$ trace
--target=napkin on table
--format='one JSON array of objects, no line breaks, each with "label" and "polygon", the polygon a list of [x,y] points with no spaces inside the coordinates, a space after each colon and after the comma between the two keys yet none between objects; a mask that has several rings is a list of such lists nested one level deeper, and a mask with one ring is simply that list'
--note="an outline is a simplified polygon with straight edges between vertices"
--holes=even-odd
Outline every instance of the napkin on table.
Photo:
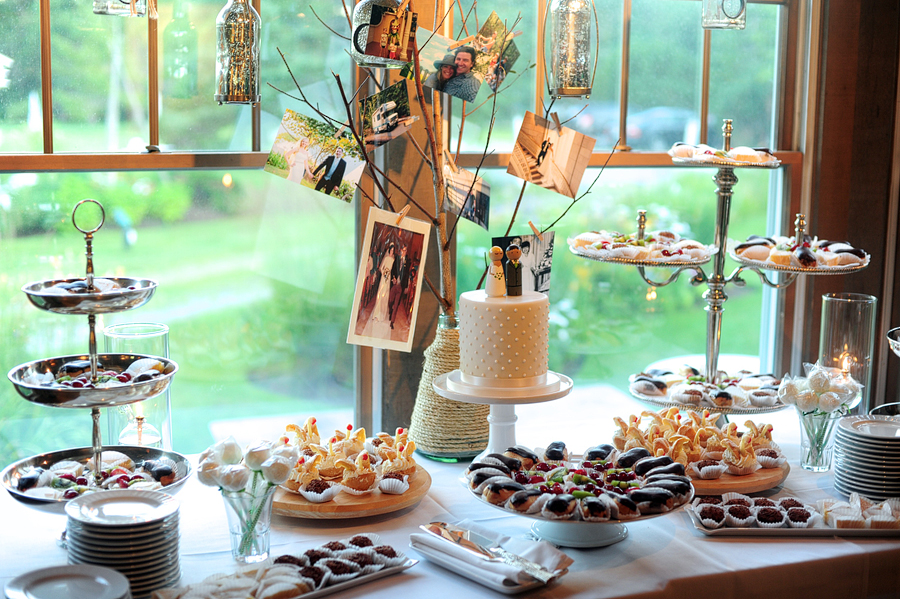
[{"label": "napkin on table", "polygon": [[[411,545],[414,549],[418,546],[424,546],[433,551],[438,551],[456,564],[455,571],[465,576],[467,571],[478,570],[481,577],[489,579],[499,586],[519,585],[534,582],[533,578],[518,568],[499,561],[487,561],[460,547],[425,532],[410,534]],[[495,541],[504,549],[542,566],[560,576],[574,560],[546,541],[533,541],[522,539],[514,539],[482,526],[470,520],[463,520],[455,525],[475,532]]]}]

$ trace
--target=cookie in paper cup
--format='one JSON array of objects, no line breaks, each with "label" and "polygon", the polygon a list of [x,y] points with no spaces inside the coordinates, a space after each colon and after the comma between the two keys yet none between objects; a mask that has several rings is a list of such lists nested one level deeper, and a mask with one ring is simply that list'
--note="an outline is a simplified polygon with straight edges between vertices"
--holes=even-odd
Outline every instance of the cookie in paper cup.
[{"label": "cookie in paper cup", "polygon": [[696,478],[707,480],[718,479],[728,469],[725,464],[717,460],[705,459],[698,462],[691,462],[688,466],[688,471],[690,475]]},{"label": "cookie in paper cup", "polygon": [[351,561],[337,557],[330,557],[322,560],[316,564],[329,570],[331,574],[331,584],[338,584],[352,579],[360,575],[361,569],[359,565]]},{"label": "cookie in paper cup", "polygon": [[720,505],[706,504],[702,504],[693,508],[704,527],[712,529],[717,529],[725,525],[726,514],[724,509]]},{"label": "cookie in paper cup", "polygon": [[407,558],[405,554],[388,545],[379,545],[372,548],[376,561],[385,565],[385,567],[391,567],[398,566],[406,562]]},{"label": "cookie in paper cup", "polygon": [[289,564],[301,568],[310,564],[308,557],[304,555],[297,556],[286,554],[274,558],[274,564]]},{"label": "cookie in paper cup", "polygon": [[730,505],[725,508],[725,522],[729,527],[742,528],[751,527],[755,520],[751,508],[741,505]]},{"label": "cookie in paper cup", "polygon": [[368,547],[364,548],[354,547],[340,552],[339,557],[346,560],[356,563],[360,568],[362,574],[370,574],[384,568],[384,564],[378,562],[375,558],[375,554],[373,548]]},{"label": "cookie in paper cup", "polygon": [[[340,485],[319,479],[312,481],[297,491],[299,494],[312,503],[324,503],[333,499],[341,490]],[[328,488],[322,488],[323,482]]]},{"label": "cookie in paper cup", "polygon": [[379,481],[378,488],[384,493],[395,495],[399,495],[405,493],[409,488],[408,475],[400,475],[396,473],[390,473]]},{"label": "cookie in paper cup", "polygon": [[805,507],[795,507],[787,509],[786,516],[787,525],[791,528],[808,528],[814,525],[816,513]]},{"label": "cookie in paper cup", "polygon": [[341,541],[349,548],[364,548],[377,546],[380,541],[380,537],[374,533],[360,533]]},{"label": "cookie in paper cup", "polygon": [[310,587],[316,590],[327,586],[330,580],[331,573],[327,568],[310,565],[300,568],[299,572],[301,579],[307,581]]},{"label": "cookie in paper cup", "polygon": [[756,520],[757,526],[761,528],[781,528],[785,526],[787,517],[785,511],[775,507],[766,506],[762,507],[756,507],[752,509]]},{"label": "cookie in paper cup", "polygon": [[762,448],[756,449],[755,453],[757,461],[760,467],[764,469],[779,468],[786,462],[786,458],[771,447],[767,448]]},{"label": "cookie in paper cup", "polygon": [[730,505],[743,505],[750,508],[753,504],[753,499],[747,495],[735,492],[728,492],[721,495],[723,507],[726,507]]}]

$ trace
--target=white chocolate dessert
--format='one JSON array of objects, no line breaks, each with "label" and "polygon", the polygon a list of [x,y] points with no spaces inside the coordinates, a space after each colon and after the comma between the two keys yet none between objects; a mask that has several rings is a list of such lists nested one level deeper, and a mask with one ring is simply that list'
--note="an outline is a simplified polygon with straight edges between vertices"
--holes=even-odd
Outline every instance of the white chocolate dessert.
[{"label": "white chocolate dessert", "polygon": [[692,239],[683,238],[675,232],[665,230],[648,231],[642,239],[638,239],[637,233],[625,234],[615,231],[600,230],[582,233],[568,240],[571,251],[577,254],[601,260],[617,260],[648,261],[662,264],[673,263],[706,263],[716,249]]},{"label": "white chocolate dessert", "polygon": [[765,149],[759,149],[743,146],[732,147],[728,152],[703,144],[695,146],[677,141],[668,152],[675,162],[683,162],[688,161],[695,162],[732,163],[737,166],[744,165],[777,166],[781,161]]},{"label": "white chocolate dessert", "polygon": [[864,250],[854,247],[846,242],[838,242],[827,240],[821,240],[816,237],[805,236],[802,242],[798,243],[794,237],[773,236],[769,237],[751,235],[746,241],[734,244],[732,250],[734,255],[741,259],[767,263],[778,266],[808,269],[818,269],[843,268],[868,265],[870,257]]},{"label": "white chocolate dessert", "polygon": [[468,384],[489,387],[531,387],[545,384],[547,379],[549,336],[549,300],[546,294],[525,290],[521,296],[488,297],[484,290],[464,292],[460,298],[460,366],[461,380]]}]

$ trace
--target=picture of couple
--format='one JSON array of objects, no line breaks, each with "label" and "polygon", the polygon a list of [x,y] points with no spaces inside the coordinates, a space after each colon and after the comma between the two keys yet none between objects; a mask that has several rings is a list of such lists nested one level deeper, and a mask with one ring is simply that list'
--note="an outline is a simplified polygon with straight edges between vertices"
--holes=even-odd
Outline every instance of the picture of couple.
[{"label": "picture of couple", "polygon": [[283,118],[274,143],[266,162],[264,170],[293,182],[348,202],[351,201],[363,169],[364,164],[357,145],[348,132],[339,133],[336,128],[288,109]]},{"label": "picture of couple", "polygon": [[450,53],[446,54],[440,59],[433,62],[435,70],[423,82],[424,86],[429,87],[465,101],[474,101],[481,85],[482,81],[472,70],[475,65],[477,55],[475,49],[469,46],[463,46]]},{"label": "picture of couple", "polygon": [[[553,254],[555,231],[547,231],[542,234],[543,241],[536,235],[526,235],[502,237],[496,237],[492,238],[492,244],[505,249],[511,244],[517,245],[522,252],[519,261],[522,265],[522,284],[524,289],[547,293],[550,289],[550,277]],[[504,266],[507,260],[505,256],[502,259]]]},{"label": "picture of couple", "polygon": [[420,271],[424,262],[430,228],[428,223],[405,217],[398,226],[396,214],[372,207],[369,214],[353,306],[348,343],[405,351],[410,351],[412,344],[422,279]]}]

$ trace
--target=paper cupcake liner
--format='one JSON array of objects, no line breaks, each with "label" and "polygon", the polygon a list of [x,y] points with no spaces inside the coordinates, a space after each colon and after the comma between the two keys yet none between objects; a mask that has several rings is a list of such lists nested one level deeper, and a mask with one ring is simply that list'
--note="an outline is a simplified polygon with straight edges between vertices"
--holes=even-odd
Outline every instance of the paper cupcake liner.
[{"label": "paper cupcake liner", "polygon": [[790,507],[801,507],[797,506],[785,505],[788,503],[795,501],[801,504],[802,508],[807,506],[798,498],[791,496],[787,497],[782,497],[776,502],[778,506],[783,509],[790,509]]},{"label": "paper cupcake liner", "polygon": [[892,516],[876,515],[877,516],[872,516],[866,519],[867,527],[871,529],[900,529],[900,521]]},{"label": "paper cupcake liner", "polygon": [[735,492],[726,492],[721,497],[723,506],[733,499],[742,499],[748,502],[749,507],[753,505],[753,499],[747,495]]},{"label": "paper cupcake liner", "polygon": [[316,581],[312,578],[306,576],[300,575],[300,580],[301,580],[308,585],[310,589],[317,590],[325,587],[329,585],[331,575],[330,571],[326,568],[319,568],[323,571],[323,575],[319,584],[316,584]]},{"label": "paper cupcake liner", "polygon": [[483,481],[478,485],[474,487],[470,486],[469,488],[477,495],[481,495],[485,487],[492,483],[497,482],[502,482],[509,481],[511,477],[505,476],[499,476],[491,477]]},{"label": "paper cupcake liner", "polygon": [[721,521],[717,521],[712,519],[708,519],[700,518],[700,521],[703,526],[710,529],[717,529],[725,526],[725,518]]},{"label": "paper cupcake liner", "polygon": [[866,521],[862,516],[838,515],[831,513],[826,517],[826,522],[829,527],[835,528],[848,529],[848,528],[859,529],[866,528]]},{"label": "paper cupcake liner", "polygon": [[689,474],[690,474],[696,478],[707,480],[718,479],[728,468],[723,464],[702,467],[702,469],[698,468],[699,462],[691,462],[688,467]]},{"label": "paper cupcake liner", "polygon": [[[356,547],[357,548],[370,548],[380,544],[380,538],[378,534],[365,532],[356,534],[341,540],[348,548]],[[358,537],[366,538],[371,544],[356,544],[359,542]]]},{"label": "paper cupcake liner", "polygon": [[[756,524],[759,528],[783,528],[786,524],[787,516],[785,511],[775,507],[766,506],[762,507],[754,507],[750,509],[754,516]],[[781,516],[781,520],[777,522],[766,522],[760,521],[758,515],[761,510],[768,507],[777,511]]]},{"label": "paper cupcake liner", "polygon": [[321,493],[310,492],[302,488],[298,491],[301,496],[312,503],[324,503],[333,499],[341,490],[340,485],[332,484],[328,489]]},{"label": "paper cupcake liner", "polygon": [[[811,512],[805,508],[790,508],[787,512],[787,525],[791,528],[809,528],[813,526],[816,514],[815,512]],[[790,516],[794,510],[802,510],[809,513],[809,518],[805,521],[796,521],[791,519]]]},{"label": "paper cupcake liner", "polygon": [[[709,502],[705,502],[701,501],[707,496],[698,496],[700,497],[695,497],[691,504],[691,507],[699,512],[703,505],[709,504]],[[720,498],[720,503],[713,503],[709,505],[715,505],[721,507],[723,506],[724,502]]]},{"label": "paper cupcake liner", "polygon": [[[359,576],[362,570],[357,564],[339,557],[332,557],[321,560],[316,564],[330,571],[330,584],[338,584],[350,580]],[[330,561],[335,561],[345,564],[354,571],[340,575],[336,573],[325,563]]]},{"label": "paper cupcake liner", "polygon": [[483,468],[472,471],[467,471],[466,476],[467,480],[471,481],[473,477],[479,474],[491,474],[495,476],[502,476],[509,477],[509,474],[498,468],[487,467],[489,468]]},{"label": "paper cupcake liner", "polygon": [[572,512],[567,514],[557,514],[546,509],[546,500],[540,511],[542,517],[549,520],[569,520],[573,519],[578,511],[577,500],[576,501],[576,505]]},{"label": "paper cupcake liner", "polygon": [[725,512],[725,522],[729,527],[742,528],[746,528],[751,526],[755,523],[755,518],[752,513],[746,518],[738,518],[729,513],[729,511],[726,507]]},{"label": "paper cupcake liner", "polygon": [[371,493],[380,487],[379,486],[377,479],[369,489],[362,490],[358,490],[348,486],[341,484],[336,484],[335,487],[339,487],[342,491],[351,495],[358,496],[366,495]]},{"label": "paper cupcake liner", "polygon": [[[360,574],[370,574],[384,568],[384,564],[378,562],[375,558],[375,551],[370,547],[352,547],[338,553],[340,558],[357,564],[360,568]],[[355,554],[362,554],[367,556],[371,559],[373,563],[369,565],[362,565],[350,559],[349,556]]]},{"label": "paper cupcake liner", "polygon": [[760,466],[757,462],[755,465],[744,467],[739,467],[735,465],[731,464],[727,464],[727,471],[731,474],[737,476],[744,476],[749,475],[758,470]]},{"label": "paper cupcake liner", "polygon": [[394,550],[396,554],[396,557],[391,558],[379,553],[373,549],[375,561],[382,564],[386,567],[394,567],[403,564],[407,559],[406,555],[402,553],[402,552],[391,546]]},{"label": "paper cupcake liner", "polygon": [[774,458],[766,456],[761,456],[757,455],[757,462],[761,468],[766,469],[780,468],[786,461],[785,457],[780,457]]}]

